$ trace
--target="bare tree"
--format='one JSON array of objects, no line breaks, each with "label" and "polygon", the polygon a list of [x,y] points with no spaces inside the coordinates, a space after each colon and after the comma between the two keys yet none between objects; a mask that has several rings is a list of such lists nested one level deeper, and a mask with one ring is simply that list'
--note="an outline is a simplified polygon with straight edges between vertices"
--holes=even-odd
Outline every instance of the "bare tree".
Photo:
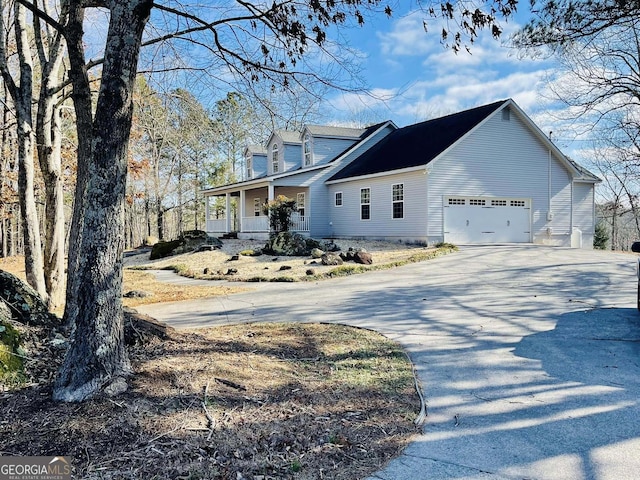
[{"label": "bare tree", "polygon": [[[61,69],[64,53],[64,40],[61,32],[54,30],[37,16],[33,16],[35,41],[39,59],[40,73],[40,87],[38,97],[36,121],[36,141],[38,158],[46,189],[44,247],[44,274],[50,309],[55,309],[63,303],[64,297],[63,280],[65,269],[65,225],[64,202],[64,183],[62,167],[62,132],[60,111],[64,99],[62,88],[63,82]],[[48,4],[46,0],[43,3],[43,10],[49,14]]]},{"label": "bare tree", "polygon": [[[324,48],[331,25],[342,25],[349,20],[359,24],[364,22],[366,12],[379,6],[378,1],[279,1],[260,3],[237,1],[224,6],[200,7],[168,6],[154,3],[150,0],[112,0],[85,2],[81,0],[69,0],[69,13],[65,28],[78,130],[78,178],[74,216],[74,243],[70,250],[68,291],[66,316],[75,328],[54,388],[54,398],[66,401],[81,401],[103,390],[113,395],[126,388],[125,377],[131,372],[123,341],[123,318],[121,294],[124,209],[128,141],[131,128],[134,84],[143,33],[152,9],[181,17],[182,21],[163,38],[186,37],[204,47],[226,72],[256,81],[264,80],[286,86],[295,83],[303,86],[304,78],[319,78],[313,70],[303,68],[308,54],[321,50],[335,58],[336,52]],[[109,9],[109,28],[104,49],[101,82],[95,112],[92,111],[82,33],[83,10],[89,6],[100,6]],[[489,25],[498,34],[494,13],[496,6],[502,14],[510,15],[515,1],[490,3],[490,13],[480,10],[462,11],[467,31],[473,39],[478,29]],[[444,15],[453,17],[454,6],[448,2],[440,7]],[[195,36],[201,33],[209,35],[206,41]]]},{"label": "bare tree", "polygon": [[9,58],[4,18],[10,17],[6,3],[1,0],[0,9],[3,17],[0,21],[0,69],[5,84],[15,107],[17,134],[19,173],[18,177],[20,202],[24,236],[25,264],[26,277],[30,285],[46,300],[48,296],[44,276],[40,229],[35,198],[34,134],[33,97],[33,58],[29,42],[26,9],[23,5],[17,2],[13,4],[13,17],[10,23],[14,31],[18,61],[16,79],[9,63]]}]

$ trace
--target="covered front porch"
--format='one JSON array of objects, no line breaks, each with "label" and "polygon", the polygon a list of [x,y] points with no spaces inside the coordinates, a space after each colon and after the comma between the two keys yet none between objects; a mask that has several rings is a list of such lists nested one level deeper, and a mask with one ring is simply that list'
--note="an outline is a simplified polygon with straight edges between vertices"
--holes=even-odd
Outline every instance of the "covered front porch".
[{"label": "covered front porch", "polygon": [[263,206],[281,194],[296,200],[298,211],[292,216],[293,224],[290,230],[304,234],[309,234],[310,222],[308,199],[308,189],[301,187],[279,187],[269,183],[265,182],[261,184],[233,188],[230,186],[205,192],[206,230],[210,236],[220,236],[235,232],[239,238],[267,239],[270,231],[269,218]]}]

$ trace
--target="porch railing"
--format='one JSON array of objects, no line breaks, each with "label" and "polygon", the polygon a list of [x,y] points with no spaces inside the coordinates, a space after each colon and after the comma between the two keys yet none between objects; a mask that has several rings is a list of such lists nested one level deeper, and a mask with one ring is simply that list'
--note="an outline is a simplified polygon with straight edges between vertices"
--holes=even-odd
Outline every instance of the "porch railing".
[{"label": "porch railing", "polygon": [[268,217],[264,216],[252,217],[242,217],[242,232],[265,232],[269,230]]},{"label": "porch railing", "polygon": [[216,233],[220,232],[224,233],[226,230],[226,219],[209,219],[211,220],[207,220],[207,232],[216,232]]},{"label": "porch railing", "polygon": [[[255,217],[242,217],[242,232],[269,232],[269,226],[268,217],[264,216]],[[309,232],[310,217],[306,216],[304,217],[294,214],[292,218],[292,225],[291,230],[298,232]],[[210,232],[222,233],[226,231],[226,219],[215,219],[213,220],[207,220],[207,231]]]},{"label": "porch railing", "polygon": [[295,213],[292,217],[293,224],[291,230],[299,232],[309,232],[310,217],[306,216],[301,216]]}]

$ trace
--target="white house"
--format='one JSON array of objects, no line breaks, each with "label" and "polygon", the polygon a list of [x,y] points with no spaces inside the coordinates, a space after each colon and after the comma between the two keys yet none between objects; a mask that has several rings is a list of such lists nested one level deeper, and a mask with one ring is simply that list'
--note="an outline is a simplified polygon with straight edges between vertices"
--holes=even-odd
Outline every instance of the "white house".
[{"label": "white house", "polygon": [[[241,238],[267,238],[269,221],[261,209],[263,204],[279,195],[295,198],[299,206],[293,229],[316,238],[370,238],[433,243],[444,241],[460,244],[477,243],[539,243],[587,248],[592,247],[595,224],[594,191],[598,178],[566,157],[515,103],[509,99],[402,128],[389,121],[362,129],[308,125],[301,132],[277,131],[270,136],[265,148],[253,147],[245,151],[248,171],[246,181],[204,190],[207,201],[207,230],[212,236],[236,231]],[[224,196],[226,208],[222,218],[211,218],[210,199]],[[237,212],[232,212],[232,204],[237,204]]]}]

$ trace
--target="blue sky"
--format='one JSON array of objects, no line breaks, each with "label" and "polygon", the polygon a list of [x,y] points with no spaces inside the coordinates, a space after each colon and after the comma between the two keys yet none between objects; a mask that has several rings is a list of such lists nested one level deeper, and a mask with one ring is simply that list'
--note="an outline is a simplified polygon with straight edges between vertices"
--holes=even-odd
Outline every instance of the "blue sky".
[{"label": "blue sky", "polygon": [[425,14],[418,12],[396,12],[392,18],[378,17],[362,28],[349,30],[348,36],[351,46],[359,51],[361,58],[362,76],[375,97],[352,93],[333,93],[327,98],[335,117],[329,121],[348,121],[359,116],[376,120],[380,117],[389,118],[401,126],[436,117],[506,98],[513,98],[545,132],[552,131],[560,135],[556,140],[561,148],[576,149],[576,143],[555,117],[557,104],[551,100],[546,80],[554,65],[552,60],[523,58],[518,51],[508,46],[509,36],[525,24],[529,17],[528,2],[523,2],[521,10],[509,23],[502,22],[503,34],[500,40],[493,39],[488,32],[483,32],[477,42],[472,45],[470,54],[465,51],[455,53],[441,44],[439,34],[441,28],[436,20],[431,20],[429,33],[425,33],[422,23]]}]

